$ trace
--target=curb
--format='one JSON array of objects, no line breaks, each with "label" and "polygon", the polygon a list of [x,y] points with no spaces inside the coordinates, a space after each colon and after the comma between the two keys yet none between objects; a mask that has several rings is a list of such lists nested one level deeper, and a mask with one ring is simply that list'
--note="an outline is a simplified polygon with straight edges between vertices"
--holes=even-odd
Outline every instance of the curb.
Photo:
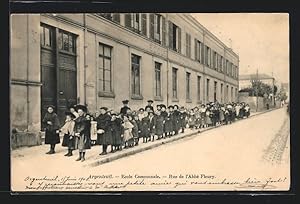
[{"label": "curb", "polygon": [[[133,155],[147,150],[152,149],[156,147],[176,141],[184,138],[188,138],[197,134],[200,133],[206,132],[206,131],[221,127],[224,127],[224,125],[220,125],[222,126],[209,127],[200,131],[200,130],[186,134],[182,135],[173,136],[168,140],[159,142],[152,145],[147,146],[142,148],[134,149],[132,151],[126,152],[123,153],[118,155],[114,155],[110,157],[101,159],[101,157],[99,160],[86,165],[86,166],[93,167],[99,166],[99,165],[113,161],[124,157]],[[274,108],[269,110],[268,110],[258,113],[254,115],[250,115],[249,118],[269,112],[280,109],[281,108]],[[239,120],[234,122],[235,123],[244,120]]]}]

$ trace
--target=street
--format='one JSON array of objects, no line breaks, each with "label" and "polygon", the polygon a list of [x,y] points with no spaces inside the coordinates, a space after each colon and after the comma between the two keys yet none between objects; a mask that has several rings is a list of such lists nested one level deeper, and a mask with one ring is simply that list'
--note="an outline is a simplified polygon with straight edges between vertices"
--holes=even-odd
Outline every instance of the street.
[{"label": "street", "polygon": [[[88,167],[79,162],[75,162],[77,155],[77,151],[74,152],[74,156],[70,158],[64,157],[65,149],[54,155],[45,155],[45,153],[32,150],[17,150],[12,152],[12,159],[11,164],[13,190],[23,189],[25,184],[24,179],[29,176],[33,177],[61,175],[77,176],[92,175],[116,175],[115,180],[122,179],[142,178],[147,175],[158,176],[161,181],[169,182],[169,179],[174,179],[180,175],[184,175],[184,181],[182,185],[178,184],[174,187],[169,185],[145,186],[132,185],[127,187],[126,190],[230,190],[281,189],[288,190],[290,181],[289,138],[289,119],[285,107],[243,120],[238,121],[230,125],[220,127],[166,144],[123,158],[94,167]],[[239,185],[186,185],[185,179],[197,178],[200,175],[206,179],[221,179],[244,181],[251,181],[261,184],[265,179],[275,180],[272,185],[267,185],[263,187],[259,185],[250,186]],[[96,155],[91,155],[88,150],[86,161],[95,160]],[[100,147],[96,145],[95,149],[100,153]],[[48,147],[45,146],[43,150],[46,152]],[[121,188],[113,190],[125,190]],[[264,188],[267,186],[271,188]]]}]

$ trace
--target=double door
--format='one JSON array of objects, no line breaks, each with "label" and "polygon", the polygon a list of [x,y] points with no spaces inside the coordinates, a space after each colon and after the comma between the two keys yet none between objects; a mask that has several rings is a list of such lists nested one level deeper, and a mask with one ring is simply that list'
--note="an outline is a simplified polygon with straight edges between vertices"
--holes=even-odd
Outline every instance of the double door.
[{"label": "double door", "polygon": [[40,28],[41,50],[40,61],[41,59],[41,76],[42,80],[41,99],[41,113],[43,118],[49,105],[55,105],[55,112],[58,114],[61,124],[64,120],[64,116],[69,106],[77,103],[77,76],[76,53],[76,40],[77,36],[69,32],[57,28],[42,24]]}]

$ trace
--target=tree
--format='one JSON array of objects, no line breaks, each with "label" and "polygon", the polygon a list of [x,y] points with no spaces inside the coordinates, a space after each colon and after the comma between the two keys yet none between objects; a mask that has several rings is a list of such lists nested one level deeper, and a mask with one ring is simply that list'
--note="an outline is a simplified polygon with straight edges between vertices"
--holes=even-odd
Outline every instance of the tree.
[{"label": "tree", "polygon": [[251,86],[247,88],[245,88],[239,91],[240,92],[248,92],[249,94],[249,96],[256,96],[264,97],[265,94],[269,95],[275,92],[275,88],[274,87],[274,92],[271,86],[262,82],[259,80],[253,79],[255,80],[251,80]]}]

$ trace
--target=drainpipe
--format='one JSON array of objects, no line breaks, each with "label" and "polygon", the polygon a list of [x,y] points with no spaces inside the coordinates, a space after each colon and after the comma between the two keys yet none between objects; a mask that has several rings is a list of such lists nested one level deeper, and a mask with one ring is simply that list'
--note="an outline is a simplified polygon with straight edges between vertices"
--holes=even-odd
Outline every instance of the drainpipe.
[{"label": "drainpipe", "polygon": [[84,105],[87,105],[86,89],[87,84],[86,81],[86,75],[87,63],[86,65],[87,59],[86,61],[87,56],[87,52],[86,37],[87,33],[86,20],[86,15],[85,13],[83,14],[84,20],[83,18],[84,22],[84,80],[83,78],[84,82]]},{"label": "drainpipe", "polygon": [[[167,35],[166,37],[165,44],[166,42],[167,56],[167,108],[169,105],[169,50],[167,40],[167,38],[169,42],[168,36],[170,35]],[[168,13],[166,13],[166,22],[164,22],[168,25],[169,25],[168,20]],[[166,26],[166,30],[168,30],[169,32],[169,28],[165,25]]]},{"label": "drainpipe", "polygon": [[29,83],[28,85],[29,79],[29,15],[27,15],[26,20],[27,18],[27,23],[26,21],[27,27],[26,25],[27,29],[27,54],[26,73],[27,85],[26,83],[27,93],[27,132],[29,129],[29,113],[30,109],[29,104],[30,103],[29,96]]}]

